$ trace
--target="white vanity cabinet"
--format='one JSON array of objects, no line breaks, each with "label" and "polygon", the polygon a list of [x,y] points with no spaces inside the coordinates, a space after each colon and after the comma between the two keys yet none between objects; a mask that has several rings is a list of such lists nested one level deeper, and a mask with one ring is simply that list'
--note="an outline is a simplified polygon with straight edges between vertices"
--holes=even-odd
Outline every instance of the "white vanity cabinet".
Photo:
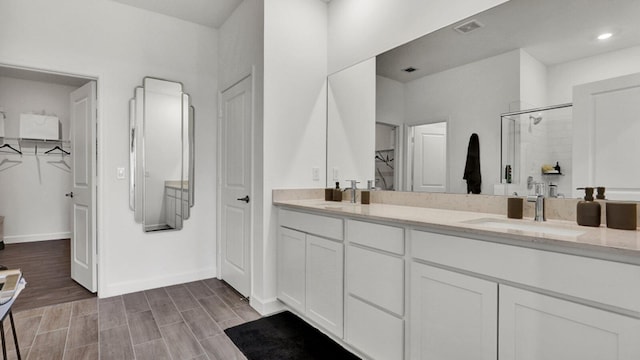
[{"label": "white vanity cabinet", "polygon": [[640,359],[640,293],[637,284],[640,279],[640,267],[626,264],[434,233],[414,230],[411,234],[412,241],[411,306],[411,359],[461,359],[465,358],[512,360],[560,359],[567,360],[623,360]]},{"label": "white vanity cabinet", "polygon": [[346,284],[345,341],[373,359],[397,360],[404,359],[404,294],[405,290],[404,233],[403,228],[353,220],[346,220],[346,238],[348,242],[346,264]]},{"label": "white vanity cabinet", "polygon": [[509,286],[500,285],[500,339],[499,360],[527,360],[550,359],[585,360],[640,360],[640,320],[607,311]]},{"label": "white vanity cabinet", "polygon": [[413,261],[411,272],[411,293],[410,298],[411,310],[410,327],[411,359],[466,359],[497,360],[498,284],[493,282],[445,270],[419,263]]},{"label": "white vanity cabinet", "polygon": [[339,219],[285,210],[281,210],[279,214],[279,233],[277,243],[277,293],[278,299],[336,336],[343,338],[343,277],[344,251],[342,242],[343,238],[343,221]]},{"label": "white vanity cabinet", "polygon": [[467,359],[490,360],[532,360],[551,359],[574,360],[639,360],[640,354],[640,265],[591,257],[571,247],[537,247],[535,238],[530,243],[504,237],[492,238],[485,234],[475,234],[469,230],[373,219],[363,215],[315,213],[280,208],[279,213],[279,234],[277,242],[277,297],[309,322],[336,336],[339,342],[365,359],[402,360],[450,360]]},{"label": "white vanity cabinet", "polygon": [[306,266],[306,234],[302,232],[280,227],[277,243],[277,295],[279,299],[294,309],[301,313],[305,313],[306,299],[306,282],[305,278]]},{"label": "white vanity cabinet", "polygon": [[184,190],[170,186],[165,186],[165,220],[167,225],[171,228],[182,228],[183,216],[188,214],[189,209],[188,196],[188,190],[184,189]]}]

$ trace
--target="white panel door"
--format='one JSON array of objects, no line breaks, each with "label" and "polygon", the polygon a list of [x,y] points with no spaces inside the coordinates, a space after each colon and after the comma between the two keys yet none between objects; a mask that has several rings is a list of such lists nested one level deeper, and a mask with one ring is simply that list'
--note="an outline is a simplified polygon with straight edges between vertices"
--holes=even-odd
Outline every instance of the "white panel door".
[{"label": "white panel door", "polygon": [[221,144],[222,148],[221,159],[221,259],[221,272],[222,278],[244,296],[249,296],[251,289],[250,245],[251,233],[251,185],[252,181],[251,164],[252,102],[251,77],[247,77],[229,89],[222,93],[222,99]]},{"label": "white panel door", "polygon": [[306,235],[302,232],[280,227],[277,242],[277,295],[279,299],[301,313],[305,313],[306,269]]},{"label": "white panel door", "polygon": [[413,127],[413,165],[412,169],[413,175],[413,191],[422,192],[446,192],[447,174],[447,122],[436,123],[423,125]]},{"label": "white panel door", "polygon": [[92,292],[97,292],[96,236],[95,219],[93,208],[95,201],[95,185],[96,124],[96,83],[91,81],[70,94],[70,108],[71,118],[70,124],[72,149],[71,153],[72,163],[72,192],[68,195],[73,199],[72,216],[71,263],[71,278]]},{"label": "white panel door", "polygon": [[306,261],[306,313],[309,318],[316,322],[335,335],[341,338],[343,334],[343,255],[343,244],[307,234]]},{"label": "white panel door", "polygon": [[500,360],[532,360],[551,359],[574,360],[640,360],[640,320],[531,292],[506,286],[500,284],[500,313],[499,356]]},{"label": "white panel door", "polygon": [[[640,187],[637,182],[640,177],[640,166],[635,166],[634,160],[640,155],[640,143],[637,138],[640,133],[640,74],[634,74],[576,86],[573,91],[573,128],[574,132],[573,143],[573,188],[588,186],[605,186],[607,199],[640,201]],[[575,198],[580,195],[574,193]]]},{"label": "white panel door", "polygon": [[459,359],[497,360],[498,285],[492,282],[413,262],[412,267],[411,282],[410,359],[461,360]]}]

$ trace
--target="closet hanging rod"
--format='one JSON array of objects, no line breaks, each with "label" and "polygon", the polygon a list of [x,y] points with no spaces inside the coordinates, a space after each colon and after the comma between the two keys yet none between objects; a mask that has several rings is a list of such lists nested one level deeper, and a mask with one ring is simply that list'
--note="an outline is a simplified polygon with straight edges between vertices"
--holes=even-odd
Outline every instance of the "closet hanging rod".
[{"label": "closet hanging rod", "polygon": [[4,141],[5,140],[20,142],[35,142],[52,143],[65,144],[63,145],[69,144],[72,142],[70,140],[50,139],[25,138],[7,137],[3,137]]}]

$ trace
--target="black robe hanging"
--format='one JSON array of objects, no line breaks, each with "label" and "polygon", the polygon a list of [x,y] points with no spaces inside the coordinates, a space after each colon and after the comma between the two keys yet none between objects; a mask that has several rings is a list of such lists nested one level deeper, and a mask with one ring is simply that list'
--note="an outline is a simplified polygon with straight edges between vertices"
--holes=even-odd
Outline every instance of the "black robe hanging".
[{"label": "black robe hanging", "polygon": [[467,156],[463,179],[467,181],[467,193],[480,194],[481,190],[481,182],[480,161],[479,138],[477,134],[473,133],[470,137]]}]

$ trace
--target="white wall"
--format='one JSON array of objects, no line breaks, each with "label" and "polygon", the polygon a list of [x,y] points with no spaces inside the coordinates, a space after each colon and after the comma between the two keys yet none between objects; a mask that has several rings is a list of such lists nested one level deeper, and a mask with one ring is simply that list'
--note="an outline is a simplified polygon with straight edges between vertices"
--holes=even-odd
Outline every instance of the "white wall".
[{"label": "white wall", "polygon": [[[64,165],[71,165],[69,157],[63,157],[56,150],[56,155],[45,155],[44,152],[56,146],[39,144],[37,157],[34,153],[35,149],[32,145],[22,149],[23,155],[0,152],[0,161],[9,160],[0,166],[0,214],[5,216],[5,243],[10,243],[69,238],[71,229],[70,218],[71,204],[68,198],[63,195],[71,190],[71,170]],[[69,140],[69,95],[76,87],[57,84],[26,80],[9,77],[0,77],[0,106],[4,108],[7,117],[5,121],[5,137],[19,138],[20,113],[44,112],[48,115],[56,115],[61,123],[61,139]],[[16,143],[6,142],[16,148]]]},{"label": "white wall", "polygon": [[520,63],[519,49],[511,52],[431,75],[406,83],[405,90],[405,98],[406,124],[421,124],[440,119],[448,119],[449,166],[448,183],[448,192],[466,193],[466,183],[463,177],[469,140],[472,133],[477,133],[479,137],[482,181],[482,194],[493,194],[493,184],[500,182],[500,145],[501,139],[500,114],[509,111],[509,105],[519,99],[519,71]]},{"label": "white wall", "polygon": [[356,180],[363,186],[367,181],[375,178],[375,166],[374,155],[375,151],[376,95],[376,63],[374,57],[329,76],[328,80],[327,105],[327,138],[332,140],[327,147],[327,184],[332,185],[338,181],[343,188],[351,185],[346,180]]},{"label": "white wall", "polygon": [[[271,189],[278,188],[324,187],[326,156],[326,119],[327,33],[327,4],[321,1],[275,0],[264,3],[264,140],[262,157],[264,172],[264,238],[256,239],[254,250],[254,295],[264,302],[275,301],[276,291],[276,218],[272,202]],[[319,167],[319,181],[312,180],[312,167]]]},{"label": "white wall", "polygon": [[547,95],[547,69],[545,65],[529,54],[521,48],[519,52],[520,58],[520,105],[519,109],[509,109],[513,111],[541,107],[555,104],[548,104]]},{"label": "white wall", "polygon": [[404,122],[405,115],[404,110],[404,85],[400,82],[384,77],[378,75],[376,78],[376,108],[375,121],[387,124],[402,125]]},{"label": "white wall", "polygon": [[[99,285],[100,296],[108,296],[216,275],[215,226],[215,163],[214,159],[216,131],[217,34],[215,30],[106,0],[27,1],[3,0],[0,4],[0,12],[3,16],[0,26],[0,63],[98,77],[98,148],[98,219]],[[182,231],[144,234],[141,225],[134,222],[133,214],[128,208],[128,181],[116,179],[116,167],[128,167],[128,101],[132,97],[134,87],[140,85],[143,77],[148,75],[183,82],[196,110],[196,173],[195,206]]]},{"label": "white wall", "polygon": [[335,72],[366,59],[373,57],[383,52],[457,21],[502,3],[507,0],[356,0],[340,0],[330,2],[328,6],[329,12],[328,45],[329,73]]}]

